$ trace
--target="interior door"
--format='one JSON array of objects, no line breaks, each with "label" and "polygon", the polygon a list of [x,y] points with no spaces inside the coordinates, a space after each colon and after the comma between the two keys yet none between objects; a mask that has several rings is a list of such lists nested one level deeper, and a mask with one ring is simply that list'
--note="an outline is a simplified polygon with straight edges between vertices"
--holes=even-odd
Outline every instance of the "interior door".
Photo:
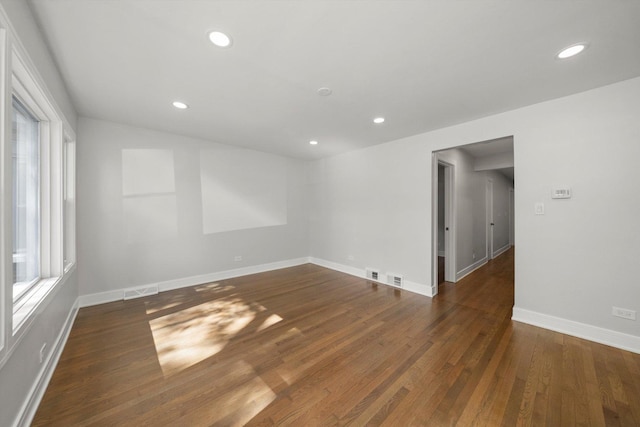
[{"label": "interior door", "polygon": [[486,195],[487,219],[487,259],[493,259],[494,246],[493,237],[494,224],[493,201],[493,181],[490,179],[487,180]]}]

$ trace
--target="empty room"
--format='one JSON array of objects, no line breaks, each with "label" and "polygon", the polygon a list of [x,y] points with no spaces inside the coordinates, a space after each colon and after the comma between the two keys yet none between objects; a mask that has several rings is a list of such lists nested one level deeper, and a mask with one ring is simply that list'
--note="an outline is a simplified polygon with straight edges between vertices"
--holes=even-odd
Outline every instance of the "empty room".
[{"label": "empty room", "polygon": [[513,426],[640,426],[640,167],[640,2],[600,0],[539,2],[523,0],[273,0],[0,0],[0,426],[230,426],[257,425]]}]

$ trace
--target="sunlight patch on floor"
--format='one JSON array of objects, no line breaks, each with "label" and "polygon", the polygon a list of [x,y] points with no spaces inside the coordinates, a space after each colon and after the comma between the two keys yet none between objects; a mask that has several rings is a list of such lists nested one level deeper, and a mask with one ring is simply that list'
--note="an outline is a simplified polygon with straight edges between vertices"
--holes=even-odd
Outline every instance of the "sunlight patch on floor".
[{"label": "sunlight patch on floor", "polygon": [[218,423],[219,425],[232,426],[243,426],[275,400],[277,396],[265,382],[257,375],[254,379],[235,387],[231,393],[227,393],[222,401],[217,401],[215,405],[210,408],[210,418],[206,420],[208,424]]},{"label": "sunlight patch on floor", "polygon": [[257,332],[263,331],[265,329],[283,320],[280,316],[276,314],[272,314],[258,327]]},{"label": "sunlight patch on floor", "polygon": [[196,286],[194,288],[196,292],[206,292],[204,291],[220,292],[233,290],[236,288],[232,285],[227,285],[229,284],[224,285],[220,283],[216,282],[217,283],[208,283]]},{"label": "sunlight patch on floor", "polygon": [[[297,369],[291,368],[283,369],[283,367],[278,367],[277,372],[280,376],[282,380],[288,384],[293,384],[295,380],[299,377],[300,373]],[[304,337],[304,334],[296,327],[290,329],[284,334],[279,338],[279,342],[294,338]],[[298,366],[304,363],[301,361],[294,361],[291,366]]]},{"label": "sunlight patch on floor", "polygon": [[232,338],[253,320],[256,314],[253,309],[240,299],[222,299],[208,302],[149,321],[155,344],[158,360],[165,376],[172,375],[220,352]]},{"label": "sunlight patch on floor", "polygon": [[185,296],[177,296],[171,298],[170,301],[157,301],[153,300],[145,301],[146,310],[146,314],[149,315],[175,307],[176,307],[184,303],[189,299]]}]

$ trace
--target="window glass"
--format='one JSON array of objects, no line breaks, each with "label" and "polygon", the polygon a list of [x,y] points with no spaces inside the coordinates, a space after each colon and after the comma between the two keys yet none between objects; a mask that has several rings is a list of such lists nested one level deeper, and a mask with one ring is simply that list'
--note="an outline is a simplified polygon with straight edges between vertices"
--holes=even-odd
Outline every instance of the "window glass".
[{"label": "window glass", "polygon": [[39,121],[14,97],[13,102],[12,127],[13,196],[13,297],[14,301],[18,299],[33,285],[38,281],[40,274],[39,268],[40,254],[40,225],[39,192],[40,171],[39,164]]}]

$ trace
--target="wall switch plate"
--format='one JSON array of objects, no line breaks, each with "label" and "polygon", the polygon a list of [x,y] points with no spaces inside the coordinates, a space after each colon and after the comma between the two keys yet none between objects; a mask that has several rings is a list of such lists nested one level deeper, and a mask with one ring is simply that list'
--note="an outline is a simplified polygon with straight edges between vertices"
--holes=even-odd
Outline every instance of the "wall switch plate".
[{"label": "wall switch plate", "polygon": [[636,311],[633,310],[616,307],[614,307],[616,306],[612,307],[612,315],[625,319],[632,320],[636,321]]},{"label": "wall switch plate", "polygon": [[544,203],[540,202],[536,202],[534,206],[534,211],[536,215],[544,215]]}]

